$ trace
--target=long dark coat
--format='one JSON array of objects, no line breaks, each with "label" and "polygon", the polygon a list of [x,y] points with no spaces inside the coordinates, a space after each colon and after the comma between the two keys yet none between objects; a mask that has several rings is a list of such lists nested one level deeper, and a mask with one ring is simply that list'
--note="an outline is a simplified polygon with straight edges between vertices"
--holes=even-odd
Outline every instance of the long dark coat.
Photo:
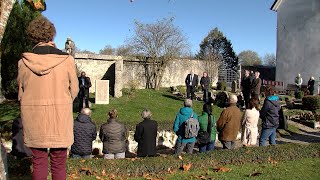
[{"label": "long dark coat", "polygon": [[136,130],[134,136],[135,141],[138,142],[138,147],[137,154],[139,157],[154,156],[156,155],[156,145],[157,129],[158,125],[156,121],[148,119],[144,119],[143,121],[139,123],[136,127]]}]

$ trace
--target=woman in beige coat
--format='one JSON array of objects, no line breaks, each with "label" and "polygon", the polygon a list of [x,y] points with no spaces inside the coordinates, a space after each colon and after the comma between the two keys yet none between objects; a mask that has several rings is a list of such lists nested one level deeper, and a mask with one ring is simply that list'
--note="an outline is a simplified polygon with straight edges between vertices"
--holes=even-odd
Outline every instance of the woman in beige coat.
[{"label": "woman in beige coat", "polygon": [[243,145],[246,146],[252,146],[256,145],[257,141],[258,132],[258,128],[259,112],[257,109],[258,102],[257,101],[255,98],[251,98],[249,102],[248,109],[246,109],[243,117],[242,124],[242,133],[241,140]]},{"label": "woman in beige coat", "polygon": [[36,45],[30,53],[23,53],[22,58],[18,63],[18,73],[17,82],[19,86],[19,97],[21,108],[21,114],[23,126],[24,137],[24,141],[27,146],[31,148],[33,155],[32,163],[33,165],[33,171],[32,173],[33,179],[47,179],[48,173],[48,148],[50,156],[52,179],[57,180],[66,179],[66,169],[67,147],[71,146],[73,142],[73,118],[72,109],[73,101],[78,92],[78,82],[75,64],[73,57],[56,48],[52,41],[56,33],[54,25],[46,18],[41,15],[30,23],[27,29],[28,36]]}]

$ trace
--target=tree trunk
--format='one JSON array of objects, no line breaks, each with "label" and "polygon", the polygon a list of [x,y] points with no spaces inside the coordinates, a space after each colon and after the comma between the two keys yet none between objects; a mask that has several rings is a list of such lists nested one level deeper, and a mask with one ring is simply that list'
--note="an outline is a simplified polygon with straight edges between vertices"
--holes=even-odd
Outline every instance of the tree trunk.
[{"label": "tree trunk", "polygon": [[[14,4],[17,1],[15,0],[0,0],[0,44],[1,44],[3,36],[4,36],[5,28],[10,14]],[[2,103],[5,99],[2,92],[2,82],[1,73],[1,60],[0,62],[0,103]],[[1,58],[1,54],[0,56]]]},{"label": "tree trunk", "polygon": [[[14,4],[16,0],[0,0],[0,44],[1,44],[3,36],[4,36],[5,29],[8,19]],[[1,142],[0,153],[0,178],[4,180],[8,179],[7,168],[7,161],[4,147]],[[2,88],[1,67],[1,53],[0,55],[0,103],[2,103],[5,99],[2,92]]]}]

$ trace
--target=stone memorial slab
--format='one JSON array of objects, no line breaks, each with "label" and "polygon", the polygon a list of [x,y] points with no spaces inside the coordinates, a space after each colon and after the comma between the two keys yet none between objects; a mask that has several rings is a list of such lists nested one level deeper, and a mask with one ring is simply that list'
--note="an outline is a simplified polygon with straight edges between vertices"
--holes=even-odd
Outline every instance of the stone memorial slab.
[{"label": "stone memorial slab", "polygon": [[109,80],[95,80],[95,104],[109,104]]}]

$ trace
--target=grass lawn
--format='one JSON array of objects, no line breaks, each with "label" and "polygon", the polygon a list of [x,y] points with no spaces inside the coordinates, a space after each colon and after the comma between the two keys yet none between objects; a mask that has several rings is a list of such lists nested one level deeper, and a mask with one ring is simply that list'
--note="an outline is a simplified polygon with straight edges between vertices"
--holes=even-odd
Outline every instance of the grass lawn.
[{"label": "grass lawn", "polygon": [[219,173],[215,171],[220,171],[213,168],[215,167],[209,167],[205,169],[198,169],[196,168],[190,171],[180,171],[174,174],[168,175],[164,178],[168,180],[173,179],[171,180],[178,179],[225,179],[284,179],[292,180],[297,179],[311,180],[315,179],[319,179],[320,173],[318,169],[320,165],[320,158],[304,158],[306,159],[292,160],[294,161],[272,162],[260,164],[255,163],[239,165],[228,165],[224,167],[227,172],[222,172],[223,170],[222,168]]},{"label": "grass lawn", "polygon": [[[132,96],[124,95],[120,98],[116,98],[110,97],[110,104],[106,105],[100,105],[92,104],[92,118],[99,128],[101,124],[107,121],[107,114],[110,110],[114,108],[118,110],[119,114],[119,120],[125,123],[128,129],[133,129],[137,123],[138,123],[142,120],[140,115],[143,109],[147,108],[150,109],[153,114],[153,119],[157,120],[159,124],[159,129],[164,130],[171,130],[174,119],[176,114],[183,105],[183,100],[185,99],[178,98],[170,93],[167,88],[166,90],[165,88],[158,91],[147,89],[137,90]],[[6,121],[11,120],[15,118],[19,115],[19,106],[17,102],[8,102],[0,105],[0,121]],[[195,112],[199,115],[202,111],[202,107],[203,103],[199,101],[194,101],[194,108]],[[214,114],[216,118],[218,118],[222,110],[216,106],[214,108]],[[91,94],[90,100],[93,101],[95,97]],[[78,115],[77,114],[75,109],[75,111],[74,116]]]}]

